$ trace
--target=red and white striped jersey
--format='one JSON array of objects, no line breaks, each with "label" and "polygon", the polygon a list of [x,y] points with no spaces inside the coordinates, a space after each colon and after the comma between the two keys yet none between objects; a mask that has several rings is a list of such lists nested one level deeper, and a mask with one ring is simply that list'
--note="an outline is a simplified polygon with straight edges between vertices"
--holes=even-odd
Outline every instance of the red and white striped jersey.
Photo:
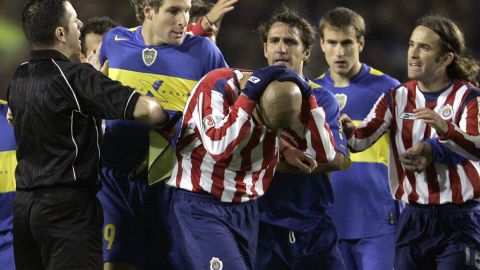
[{"label": "red and white striped jersey", "polygon": [[[195,86],[185,108],[176,150],[177,161],[168,184],[174,186],[194,192],[207,192],[224,202],[238,203],[252,200],[264,194],[270,184],[279,156],[279,140],[280,132],[271,131],[251,117],[256,106],[255,102],[240,94],[239,80],[244,76],[239,70],[224,68],[215,70],[209,73]],[[334,141],[329,127],[325,120],[324,110],[316,104],[316,99],[312,96],[310,102],[304,102],[301,120],[306,125],[292,137],[301,141],[296,144],[308,146],[304,151],[319,162],[326,162],[331,160],[335,157]],[[289,134],[294,134],[294,130],[289,130]]]},{"label": "red and white striped jersey", "polygon": [[[480,199],[480,167],[479,163],[480,151],[479,120],[479,108],[480,92],[469,84],[461,81],[456,81],[438,96],[435,102],[426,102],[425,97],[419,89],[416,81],[411,81],[398,87],[381,96],[361,125],[355,129],[352,137],[347,140],[352,152],[361,151],[369,147],[383,134],[389,130],[390,136],[389,174],[391,191],[395,198],[411,203],[428,204],[461,203],[473,199]],[[450,150],[468,159],[460,164],[450,165],[435,163],[431,164],[422,172],[418,173],[405,170],[399,160],[399,156],[412,146],[426,139],[435,137]],[[449,130],[446,136],[441,136],[429,125],[420,120],[416,120],[412,109],[426,107],[433,110],[449,123]]]}]

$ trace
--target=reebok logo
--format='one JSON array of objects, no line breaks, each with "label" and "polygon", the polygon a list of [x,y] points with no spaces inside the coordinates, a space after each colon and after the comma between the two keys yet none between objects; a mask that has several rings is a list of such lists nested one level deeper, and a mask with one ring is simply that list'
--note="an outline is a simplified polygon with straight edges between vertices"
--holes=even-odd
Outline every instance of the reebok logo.
[{"label": "reebok logo", "polygon": [[259,78],[254,76],[250,76],[248,79],[248,81],[249,81],[255,84],[259,82],[260,80]]},{"label": "reebok logo", "polygon": [[114,40],[118,42],[119,41],[125,41],[130,39],[126,38],[119,37],[117,34],[114,39]]},{"label": "reebok logo", "polygon": [[415,120],[416,118],[414,113],[403,112],[400,116],[400,119],[407,120]]}]

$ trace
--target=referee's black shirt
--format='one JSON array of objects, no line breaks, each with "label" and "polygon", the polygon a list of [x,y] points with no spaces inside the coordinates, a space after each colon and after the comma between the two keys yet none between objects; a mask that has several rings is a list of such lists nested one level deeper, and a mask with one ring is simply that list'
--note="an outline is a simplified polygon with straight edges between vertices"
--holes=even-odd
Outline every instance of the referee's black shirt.
[{"label": "referee's black shirt", "polygon": [[72,63],[60,52],[53,50],[33,50],[30,61],[21,65],[16,71],[7,91],[7,99],[14,118],[14,131],[17,142],[17,158],[18,162],[16,173],[17,190],[33,190],[44,187],[83,187],[96,190],[100,188],[98,165],[100,153],[101,125],[100,119],[132,119],[134,107],[139,96],[132,88],[122,86],[118,81],[113,81],[96,70],[89,64]]}]

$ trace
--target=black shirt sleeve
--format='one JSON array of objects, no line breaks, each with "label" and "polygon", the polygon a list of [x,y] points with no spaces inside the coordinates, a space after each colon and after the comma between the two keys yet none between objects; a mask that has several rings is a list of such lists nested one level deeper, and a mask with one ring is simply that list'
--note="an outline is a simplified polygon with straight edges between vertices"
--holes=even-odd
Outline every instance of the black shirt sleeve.
[{"label": "black shirt sleeve", "polygon": [[70,83],[71,93],[65,93],[65,88],[63,88],[63,92],[68,95],[72,95],[74,99],[70,98],[73,107],[77,107],[82,114],[96,117],[104,119],[133,119],[133,111],[140,94],[134,91],[135,89],[122,85],[120,82],[112,80],[100,72],[96,70],[89,64],[80,64],[70,63],[65,69],[68,83]]}]

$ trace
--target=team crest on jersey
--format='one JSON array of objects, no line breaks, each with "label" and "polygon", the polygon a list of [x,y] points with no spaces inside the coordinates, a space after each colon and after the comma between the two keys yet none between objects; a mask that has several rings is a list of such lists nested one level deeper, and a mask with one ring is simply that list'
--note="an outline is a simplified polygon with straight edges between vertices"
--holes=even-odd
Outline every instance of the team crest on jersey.
[{"label": "team crest on jersey", "polygon": [[211,115],[207,115],[209,116],[204,117],[203,122],[203,126],[204,130],[208,130],[211,127],[215,125],[215,123],[212,116]]},{"label": "team crest on jersey", "polygon": [[442,119],[447,120],[451,119],[454,113],[454,111],[451,105],[450,104],[445,104],[441,110],[440,117],[441,115]]},{"label": "team crest on jersey", "polygon": [[414,113],[404,112],[400,115],[400,119],[405,120],[415,120],[416,118],[415,114]]},{"label": "team crest on jersey", "polygon": [[145,48],[142,52],[142,58],[145,65],[150,66],[154,63],[155,60],[157,55],[157,51],[155,49],[151,48]]},{"label": "team crest on jersey", "polygon": [[210,270],[222,270],[223,268],[223,262],[217,258],[216,257],[212,257],[211,261],[210,262]]},{"label": "team crest on jersey", "polygon": [[339,106],[340,111],[343,110],[346,105],[348,97],[346,96],[348,95],[342,94],[335,94],[335,97]]}]

